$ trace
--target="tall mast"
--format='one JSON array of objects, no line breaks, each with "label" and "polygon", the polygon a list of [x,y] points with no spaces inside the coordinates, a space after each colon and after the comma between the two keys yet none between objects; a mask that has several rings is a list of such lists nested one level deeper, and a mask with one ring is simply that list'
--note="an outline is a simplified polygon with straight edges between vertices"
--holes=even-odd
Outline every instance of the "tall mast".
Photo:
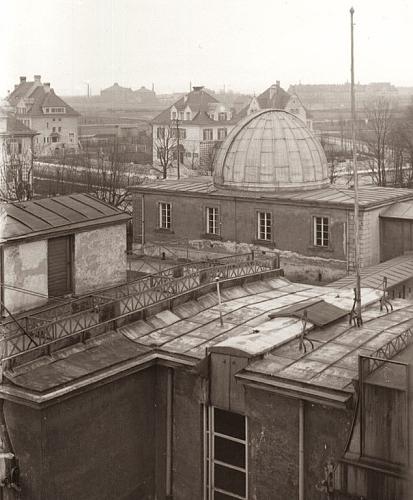
[{"label": "tall mast", "polygon": [[358,184],[358,180],[356,144],[356,115],[355,94],[354,71],[354,24],[353,20],[354,10],[353,6],[350,10],[351,20],[351,106],[352,154],[354,189],[354,262],[356,274],[355,303],[355,311],[356,323],[359,327],[362,323],[361,310],[361,290],[360,267],[360,252],[359,229],[359,207]]}]

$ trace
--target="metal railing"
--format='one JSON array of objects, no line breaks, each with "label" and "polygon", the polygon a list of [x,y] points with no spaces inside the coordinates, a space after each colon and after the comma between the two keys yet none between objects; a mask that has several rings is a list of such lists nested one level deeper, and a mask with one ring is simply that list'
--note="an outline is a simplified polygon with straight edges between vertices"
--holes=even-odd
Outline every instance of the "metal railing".
[{"label": "metal railing", "polygon": [[248,276],[276,269],[273,259],[256,259],[249,253],[249,257],[241,256],[227,260],[211,263],[190,263],[163,271],[120,286],[101,290],[96,294],[85,296],[74,300],[19,319],[24,329],[10,322],[3,326],[3,337],[0,341],[0,347],[3,362],[14,359],[22,354],[45,347],[59,340],[80,334],[100,325],[105,325],[117,319],[137,312],[155,304],[214,282],[217,276],[224,280]]}]

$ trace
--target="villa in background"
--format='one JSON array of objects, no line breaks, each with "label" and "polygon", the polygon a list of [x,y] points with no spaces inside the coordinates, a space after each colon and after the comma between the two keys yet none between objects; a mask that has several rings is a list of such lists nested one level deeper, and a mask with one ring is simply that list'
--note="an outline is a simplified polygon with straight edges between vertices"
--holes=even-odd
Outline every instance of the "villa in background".
[{"label": "villa in background", "polygon": [[34,150],[37,155],[47,155],[65,152],[75,152],[78,148],[78,129],[79,113],[70,106],[58,96],[54,92],[49,83],[41,83],[41,75],[34,75],[34,81],[28,82],[25,76],[20,77],[20,83],[15,85],[14,89],[7,98],[8,102],[12,106],[15,117],[26,126],[37,132],[34,142]]},{"label": "villa in background", "polygon": [[252,97],[250,101],[236,116],[239,119],[243,118],[257,111],[268,109],[275,109],[287,111],[301,119],[308,128],[312,129],[312,124],[306,109],[298,96],[294,93],[290,93],[284,90],[280,85],[280,81],[276,80],[276,84],[273,84],[262,93],[260,95]]},{"label": "villa in background", "polygon": [[[156,116],[152,122],[153,132],[153,164],[160,167],[166,155],[171,164],[175,164],[177,159],[178,142],[179,138],[179,155],[180,165],[192,169],[202,168],[208,170],[211,166],[215,150],[221,143],[232,129],[237,120],[233,116],[228,106],[218,100],[207,92],[203,86],[194,86],[192,91],[180,98],[171,106]],[[170,150],[170,154],[164,154]]]}]

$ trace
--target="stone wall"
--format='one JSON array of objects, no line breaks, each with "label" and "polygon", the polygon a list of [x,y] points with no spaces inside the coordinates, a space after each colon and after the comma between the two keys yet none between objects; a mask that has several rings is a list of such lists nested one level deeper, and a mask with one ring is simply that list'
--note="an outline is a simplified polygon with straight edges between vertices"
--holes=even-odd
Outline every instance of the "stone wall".
[{"label": "stone wall", "polygon": [[120,225],[108,226],[103,228],[75,234],[74,283],[74,292],[77,294],[82,294],[113,285],[126,281],[126,272],[127,268],[126,255],[126,227],[124,223]]},{"label": "stone wall", "polygon": [[48,298],[47,263],[47,240],[9,245],[4,247],[4,301],[5,305],[12,313],[16,313],[40,306],[47,302]]}]

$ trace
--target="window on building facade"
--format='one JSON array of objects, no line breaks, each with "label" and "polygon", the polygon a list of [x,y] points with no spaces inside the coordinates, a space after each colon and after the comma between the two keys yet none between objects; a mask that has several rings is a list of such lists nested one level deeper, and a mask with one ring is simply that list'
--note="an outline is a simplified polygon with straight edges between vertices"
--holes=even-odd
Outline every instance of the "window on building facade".
[{"label": "window on building facade", "polygon": [[272,214],[269,212],[257,212],[257,238],[260,240],[266,240],[268,241],[272,239]]},{"label": "window on building facade", "polygon": [[171,227],[171,205],[170,203],[160,202],[159,205],[159,227],[163,229],[170,229]]},{"label": "window on building facade", "polygon": [[177,115],[176,111],[172,111],[172,115],[171,113],[172,117],[172,118],[174,121],[177,117]]},{"label": "window on building facade", "polygon": [[172,128],[171,133],[171,134],[173,138],[177,138],[178,134],[178,130],[179,132],[179,138],[182,139],[186,139],[186,129],[178,128],[180,129]]},{"label": "window on building facade", "polygon": [[329,245],[329,221],[328,217],[324,217],[314,216],[313,219],[313,226],[314,244],[315,246],[328,247]]},{"label": "window on building facade", "polygon": [[216,408],[204,406],[204,500],[239,499],[243,500],[247,498],[247,421],[245,416]]},{"label": "window on building facade", "polygon": [[186,112],[186,118],[184,119],[189,120],[191,119],[191,113],[190,112]]},{"label": "window on building facade", "polygon": [[165,128],[163,127],[158,127],[157,130],[157,139],[163,139],[165,136]]},{"label": "window on building facade", "polygon": [[219,215],[218,208],[214,207],[207,207],[206,210],[206,232],[209,234],[219,235],[219,221],[218,219]]},{"label": "window on building facade", "polygon": [[221,121],[226,121],[227,117],[225,112],[220,112],[218,115],[218,120]]},{"label": "window on building facade", "polygon": [[224,140],[226,138],[227,134],[227,129],[225,128],[219,128],[218,131],[218,140]]},{"label": "window on building facade", "polygon": [[203,139],[204,141],[209,140],[213,140],[213,129],[204,129],[203,132]]}]

